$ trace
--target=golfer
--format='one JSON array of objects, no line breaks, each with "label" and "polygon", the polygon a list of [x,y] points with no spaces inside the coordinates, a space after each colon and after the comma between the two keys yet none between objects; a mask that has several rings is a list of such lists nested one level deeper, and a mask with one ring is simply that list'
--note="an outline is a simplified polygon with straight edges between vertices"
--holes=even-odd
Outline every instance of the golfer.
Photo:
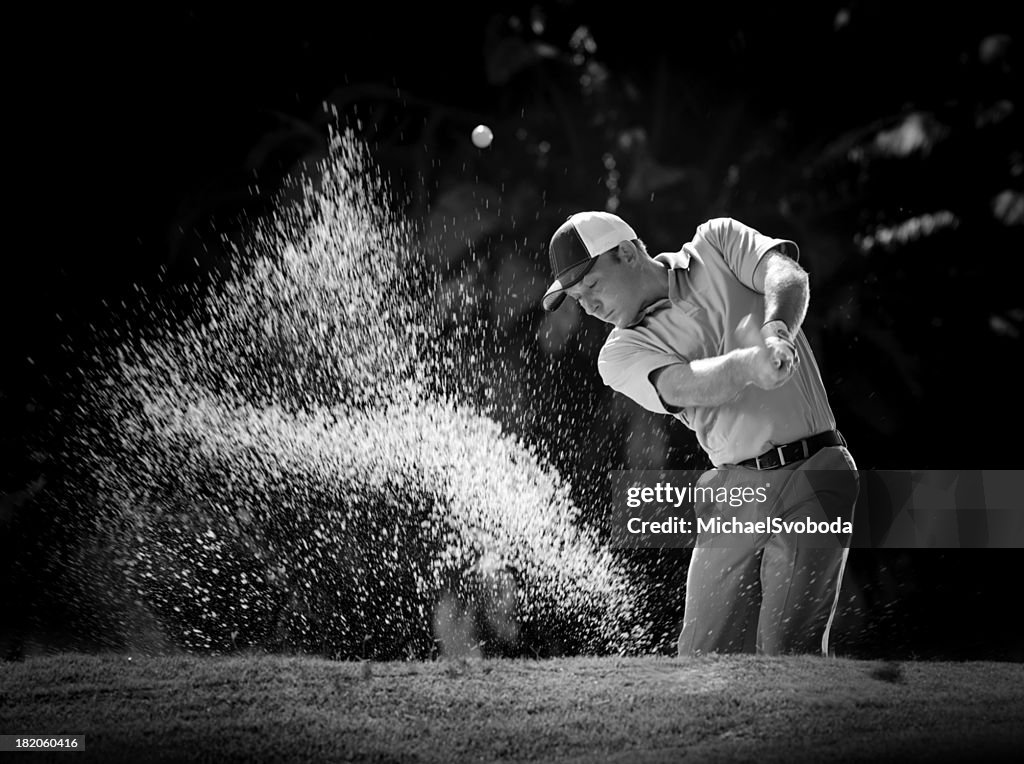
[{"label": "golfer", "polygon": [[[754,522],[770,516],[787,522],[851,520],[859,486],[856,465],[836,425],[813,354],[801,329],[809,302],[808,276],[798,263],[799,251],[795,242],[768,237],[736,220],[724,217],[704,222],[678,251],[650,257],[642,240],[622,218],[602,211],[574,213],[554,234],[548,247],[554,280],[543,297],[544,310],[556,310],[568,295],[589,315],[613,326],[596,363],[604,383],[651,411],[673,416],[693,431],[714,468],[702,474],[697,485],[729,490],[771,485],[769,504],[697,503],[697,517]],[[684,616],[678,647],[680,657],[717,652],[829,653],[829,641],[850,539],[792,532],[729,534],[705,530],[697,535],[687,578]]]}]

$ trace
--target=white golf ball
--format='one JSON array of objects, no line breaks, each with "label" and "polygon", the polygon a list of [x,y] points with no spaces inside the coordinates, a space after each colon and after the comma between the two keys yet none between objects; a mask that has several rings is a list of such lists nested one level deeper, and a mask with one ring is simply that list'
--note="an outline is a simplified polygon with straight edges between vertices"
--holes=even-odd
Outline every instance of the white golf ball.
[{"label": "white golf ball", "polygon": [[489,146],[493,139],[493,134],[490,128],[483,124],[476,126],[472,132],[472,141],[477,148],[485,148]]}]

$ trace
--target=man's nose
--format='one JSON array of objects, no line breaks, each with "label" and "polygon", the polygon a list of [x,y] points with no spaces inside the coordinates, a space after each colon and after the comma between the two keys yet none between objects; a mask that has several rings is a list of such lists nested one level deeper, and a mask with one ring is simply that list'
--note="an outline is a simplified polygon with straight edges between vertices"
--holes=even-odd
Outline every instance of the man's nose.
[{"label": "man's nose", "polygon": [[580,297],[580,303],[584,310],[589,315],[595,315],[597,312],[600,306],[599,302],[588,297]]}]

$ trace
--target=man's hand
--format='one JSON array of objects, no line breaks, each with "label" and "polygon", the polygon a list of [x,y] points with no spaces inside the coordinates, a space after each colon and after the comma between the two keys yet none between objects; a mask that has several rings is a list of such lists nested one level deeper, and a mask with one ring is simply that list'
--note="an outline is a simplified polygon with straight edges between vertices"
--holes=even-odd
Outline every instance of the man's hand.
[{"label": "man's hand", "polygon": [[771,361],[778,369],[788,369],[794,371],[799,362],[798,356],[794,345],[779,338],[769,337],[765,339],[766,348]]},{"label": "man's hand", "polygon": [[787,382],[793,374],[793,365],[777,366],[766,347],[756,347],[739,351],[743,354],[744,369],[749,382],[763,389],[769,390],[779,387]]},{"label": "man's hand", "polygon": [[780,368],[790,368],[794,370],[800,361],[795,344],[788,326],[782,320],[774,320],[766,323],[761,327],[760,332],[773,362]]},{"label": "man's hand", "polygon": [[785,384],[793,374],[797,362],[795,346],[779,337],[765,338],[751,315],[747,315],[738,323],[735,333],[738,341],[747,349],[742,354],[743,366],[750,383],[764,389],[773,389]]}]

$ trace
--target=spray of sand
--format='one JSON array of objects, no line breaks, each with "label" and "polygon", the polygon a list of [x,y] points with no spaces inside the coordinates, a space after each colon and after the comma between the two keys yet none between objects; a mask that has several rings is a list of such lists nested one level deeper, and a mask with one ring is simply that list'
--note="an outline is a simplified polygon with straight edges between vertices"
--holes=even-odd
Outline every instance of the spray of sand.
[{"label": "spray of sand", "polygon": [[250,246],[236,250],[232,270],[208,290],[188,317],[159,312],[145,330],[127,331],[105,350],[79,409],[83,423],[71,448],[83,477],[74,494],[90,529],[77,562],[109,602],[123,602],[122,625],[143,611],[172,644],[190,649],[219,650],[246,647],[307,650],[344,657],[425,657],[439,653],[616,652],[643,649],[650,639],[638,625],[636,585],[581,524],[567,486],[534,450],[507,433],[449,389],[447,371],[461,363],[459,349],[439,332],[412,226],[395,215],[386,182],[357,138],[344,132],[333,134],[329,159],[297,183],[298,199],[255,226]]}]

